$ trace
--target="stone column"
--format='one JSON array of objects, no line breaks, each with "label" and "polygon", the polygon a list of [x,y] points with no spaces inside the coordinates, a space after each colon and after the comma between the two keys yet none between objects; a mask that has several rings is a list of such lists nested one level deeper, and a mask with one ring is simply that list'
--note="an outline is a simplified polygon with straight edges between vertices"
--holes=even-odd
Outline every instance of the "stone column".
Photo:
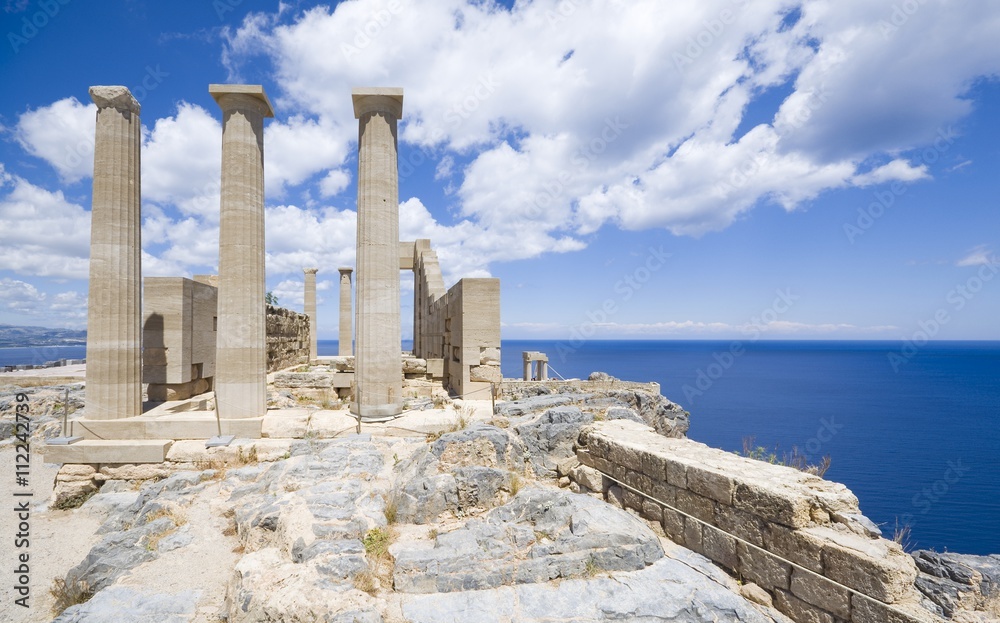
[{"label": "stone column", "polygon": [[355,115],[359,122],[358,157],[357,251],[356,354],[355,364],[356,400],[351,410],[363,420],[384,420],[402,412],[402,379],[401,356],[397,142],[397,122],[402,113],[403,92],[402,88],[354,88],[352,93]]},{"label": "stone column", "polygon": [[141,141],[140,106],[125,86],[95,86],[88,89],[91,98],[98,108],[96,121],[89,274],[88,325],[86,349],[86,415],[88,419],[117,419],[141,415],[141,318],[140,147]]},{"label": "stone column", "polygon": [[273,116],[273,109],[261,85],[212,84],[208,90],[223,111],[222,159],[218,304],[218,324],[215,392],[220,417],[232,419],[262,417],[266,410],[265,268],[263,118]]},{"label": "stone column", "polygon": [[317,268],[304,268],[305,277],[304,294],[304,308],[305,314],[309,317],[310,331],[310,361],[316,361],[318,356],[317,335],[316,285],[316,280]]},{"label": "stone column", "polygon": [[347,267],[343,267],[339,269],[340,275],[340,293],[338,351],[338,355],[343,356],[349,356],[353,355],[352,334],[352,309],[351,274],[354,269]]}]

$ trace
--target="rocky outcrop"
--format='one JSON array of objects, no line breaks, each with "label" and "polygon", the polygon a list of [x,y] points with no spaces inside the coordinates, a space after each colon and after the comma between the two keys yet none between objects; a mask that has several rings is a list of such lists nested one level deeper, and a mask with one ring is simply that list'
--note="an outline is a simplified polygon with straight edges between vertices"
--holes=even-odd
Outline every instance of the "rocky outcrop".
[{"label": "rocky outcrop", "polygon": [[511,399],[497,406],[497,414],[506,417],[518,417],[535,414],[545,410],[563,406],[573,406],[597,419],[626,418],[644,422],[663,436],[678,438],[685,437],[689,427],[689,414],[678,405],[660,395],[658,383],[645,384],[624,382],[605,375],[594,380],[582,381],[565,381],[542,383],[504,382],[503,393]]},{"label": "rocky outcrop", "polygon": [[394,584],[397,591],[409,593],[450,592],[494,588],[505,585],[544,582],[558,578],[577,577],[600,572],[630,571],[644,568],[664,555],[655,535],[639,520],[593,498],[551,489],[529,488],[518,493],[510,502],[487,513],[482,520],[472,520],[461,528],[436,537],[433,548],[402,545],[392,551],[395,557]]},{"label": "rocky outcrop", "polygon": [[1000,619],[1000,555],[976,556],[920,550],[912,553],[919,572],[916,582],[917,589],[925,596],[924,606],[935,614],[959,621],[995,621]]},{"label": "rocky outcrop", "polygon": [[527,450],[523,443],[507,431],[493,426],[475,425],[468,429],[445,434],[427,447],[417,451],[410,459],[399,467],[397,483],[391,495],[399,521],[417,524],[436,522],[446,512],[458,517],[487,510],[505,502],[512,496],[516,480],[531,473]]}]

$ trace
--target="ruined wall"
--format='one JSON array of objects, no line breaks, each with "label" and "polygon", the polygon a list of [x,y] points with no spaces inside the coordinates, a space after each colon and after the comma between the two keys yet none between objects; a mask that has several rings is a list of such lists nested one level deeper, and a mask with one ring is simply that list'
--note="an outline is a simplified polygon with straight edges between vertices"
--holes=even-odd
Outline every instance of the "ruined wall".
[{"label": "ruined wall", "polygon": [[[178,277],[148,277],[144,279],[143,310],[143,382],[149,384],[148,394],[151,401],[181,400],[212,390],[216,369],[216,347],[218,290],[214,283],[214,276],[196,276],[194,280]],[[266,319],[268,372],[308,362],[309,354],[309,317],[280,307],[268,306]]]},{"label": "ruined wall", "polygon": [[913,585],[917,574],[913,559],[895,543],[879,537],[876,527],[859,512],[857,498],[843,485],[785,467],[748,459],[685,439],[668,439],[639,423],[619,420],[595,423],[580,434],[578,456],[582,464],[572,477],[586,488],[602,491],[608,500],[634,510],[647,519],[660,523],[668,537],[767,590],[776,608],[797,622],[903,623],[941,621],[918,605],[919,597]]},{"label": "ruined wall", "polygon": [[180,400],[211,390],[215,373],[217,289],[210,284],[179,277],[146,277],[144,281],[143,308],[143,328],[142,381],[149,384],[148,395],[151,401]]},{"label": "ruined wall", "polygon": [[310,349],[309,317],[305,314],[301,314],[284,308],[267,305],[266,311],[267,369],[268,373],[297,365],[309,363]]},{"label": "ruined wall", "polygon": [[414,356],[426,360],[428,376],[442,376],[445,386],[461,397],[489,399],[492,383],[499,383],[502,379],[500,371],[500,291],[499,280],[494,278],[464,278],[445,292],[437,257],[427,240],[417,240],[414,244],[413,268],[415,285],[414,314]]}]

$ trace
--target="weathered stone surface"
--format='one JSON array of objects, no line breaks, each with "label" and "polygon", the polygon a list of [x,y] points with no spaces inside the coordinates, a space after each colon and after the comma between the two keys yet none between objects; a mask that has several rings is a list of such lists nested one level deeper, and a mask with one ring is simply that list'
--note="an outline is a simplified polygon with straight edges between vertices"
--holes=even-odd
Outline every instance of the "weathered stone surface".
[{"label": "weathered stone surface", "polygon": [[1000,555],[976,556],[920,550],[912,553],[919,572],[915,585],[920,592],[931,603],[926,605],[932,612],[952,618],[959,616],[975,616],[969,612],[980,602],[986,602],[991,599],[997,600],[1000,595]]},{"label": "weathered stone surface", "polygon": [[188,623],[195,614],[195,606],[201,596],[201,591],[189,590],[175,595],[140,591],[133,586],[111,586],[98,593],[87,602],[69,607],[59,616],[54,619],[52,623],[119,623],[123,621],[169,623]]},{"label": "weathered stone surface", "polygon": [[604,491],[605,477],[597,470],[584,465],[581,465],[571,470],[570,475],[571,479],[591,491],[600,493]]},{"label": "weathered stone surface", "polygon": [[502,403],[497,405],[497,414],[508,417],[515,417],[539,412],[551,408],[575,403],[587,397],[583,394],[559,394],[549,396],[545,395],[526,398]]},{"label": "weathered stone surface", "polygon": [[427,363],[426,359],[408,357],[402,358],[402,369],[404,374],[426,374],[427,370]]},{"label": "weathered stone surface", "polygon": [[768,590],[780,589],[789,590],[791,571],[791,567],[786,563],[779,561],[775,557],[743,543],[738,543],[737,547],[739,560],[739,570],[744,576]]},{"label": "weathered stone surface", "polygon": [[883,539],[875,540],[849,533],[843,533],[827,528],[811,528],[807,532],[825,540],[822,556],[823,560],[824,575],[860,592],[886,603],[894,603],[913,595],[917,571],[913,559],[904,553],[898,545]]},{"label": "weathered stone surface", "polygon": [[493,588],[504,585],[545,581],[583,575],[589,566],[604,571],[640,570],[663,556],[663,552],[654,534],[640,521],[593,498],[563,491],[530,488],[522,491],[510,502],[489,512],[483,520],[472,520],[462,528],[438,536],[432,549],[398,547],[392,550],[396,560],[394,578],[395,590],[403,592],[448,592]]},{"label": "weathered stone surface", "polygon": [[778,589],[775,593],[774,605],[781,612],[789,616],[798,623],[837,623],[831,614],[813,606],[799,599],[787,591]]},{"label": "weathered stone surface", "polygon": [[817,577],[797,569],[793,569],[790,586],[791,593],[796,597],[810,604],[845,620],[850,618],[850,593],[829,581]]},{"label": "weathered stone surface", "polygon": [[332,387],[332,377],[330,373],[318,372],[282,372],[274,375],[273,385],[277,388],[308,388],[323,389]]},{"label": "weathered stone surface", "polygon": [[708,622],[729,623],[789,623],[779,614],[768,615],[726,588],[712,565],[699,556],[681,551],[673,558],[662,558],[642,570],[620,573],[608,578],[603,572],[592,578],[575,578],[553,583],[518,584],[494,589],[404,596],[402,608],[404,618],[412,623],[507,623],[514,621],[521,623],[594,623],[632,621],[645,623]]},{"label": "weathered stone surface", "polygon": [[470,377],[470,381],[474,382],[497,383],[502,382],[502,374],[499,366],[495,365],[480,365],[478,366],[471,366],[469,370]]},{"label": "weathered stone surface", "polygon": [[513,430],[519,435],[530,453],[531,461],[536,474],[548,477],[557,477],[557,461],[575,456],[574,446],[582,427],[594,421],[593,414],[583,413],[578,407],[556,407],[548,410],[536,418],[513,426]]}]

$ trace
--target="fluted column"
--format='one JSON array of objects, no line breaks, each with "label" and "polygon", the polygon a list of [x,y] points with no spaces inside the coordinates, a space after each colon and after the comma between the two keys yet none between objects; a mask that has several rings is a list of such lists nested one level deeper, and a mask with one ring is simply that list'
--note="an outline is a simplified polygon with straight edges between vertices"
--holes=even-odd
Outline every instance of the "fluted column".
[{"label": "fluted column", "polygon": [[223,111],[222,160],[218,292],[218,322],[215,393],[220,417],[229,419],[260,417],[266,412],[265,259],[264,230],[264,181],[263,118],[273,116],[273,109],[261,85],[212,85],[208,90]]},{"label": "fluted column", "polygon": [[340,292],[338,350],[339,356],[349,356],[353,355],[352,337],[352,312],[351,274],[354,269],[347,267],[343,267],[339,269],[340,275]]},{"label": "fluted column", "polygon": [[141,318],[140,147],[141,141],[140,106],[125,86],[94,86],[89,89],[90,97],[97,106],[93,183],[89,284],[86,382],[87,419],[116,419],[141,415]]},{"label": "fluted column", "polygon": [[316,280],[317,268],[304,268],[305,279],[304,290],[304,310],[309,319],[310,331],[310,361],[316,361],[318,356],[317,335]]},{"label": "fluted column", "polygon": [[402,379],[401,356],[397,142],[397,122],[402,113],[403,92],[402,88],[355,88],[352,92],[355,115],[359,122],[358,156],[357,255],[356,351],[355,360],[356,401],[351,410],[365,420],[388,419],[402,412]]}]

